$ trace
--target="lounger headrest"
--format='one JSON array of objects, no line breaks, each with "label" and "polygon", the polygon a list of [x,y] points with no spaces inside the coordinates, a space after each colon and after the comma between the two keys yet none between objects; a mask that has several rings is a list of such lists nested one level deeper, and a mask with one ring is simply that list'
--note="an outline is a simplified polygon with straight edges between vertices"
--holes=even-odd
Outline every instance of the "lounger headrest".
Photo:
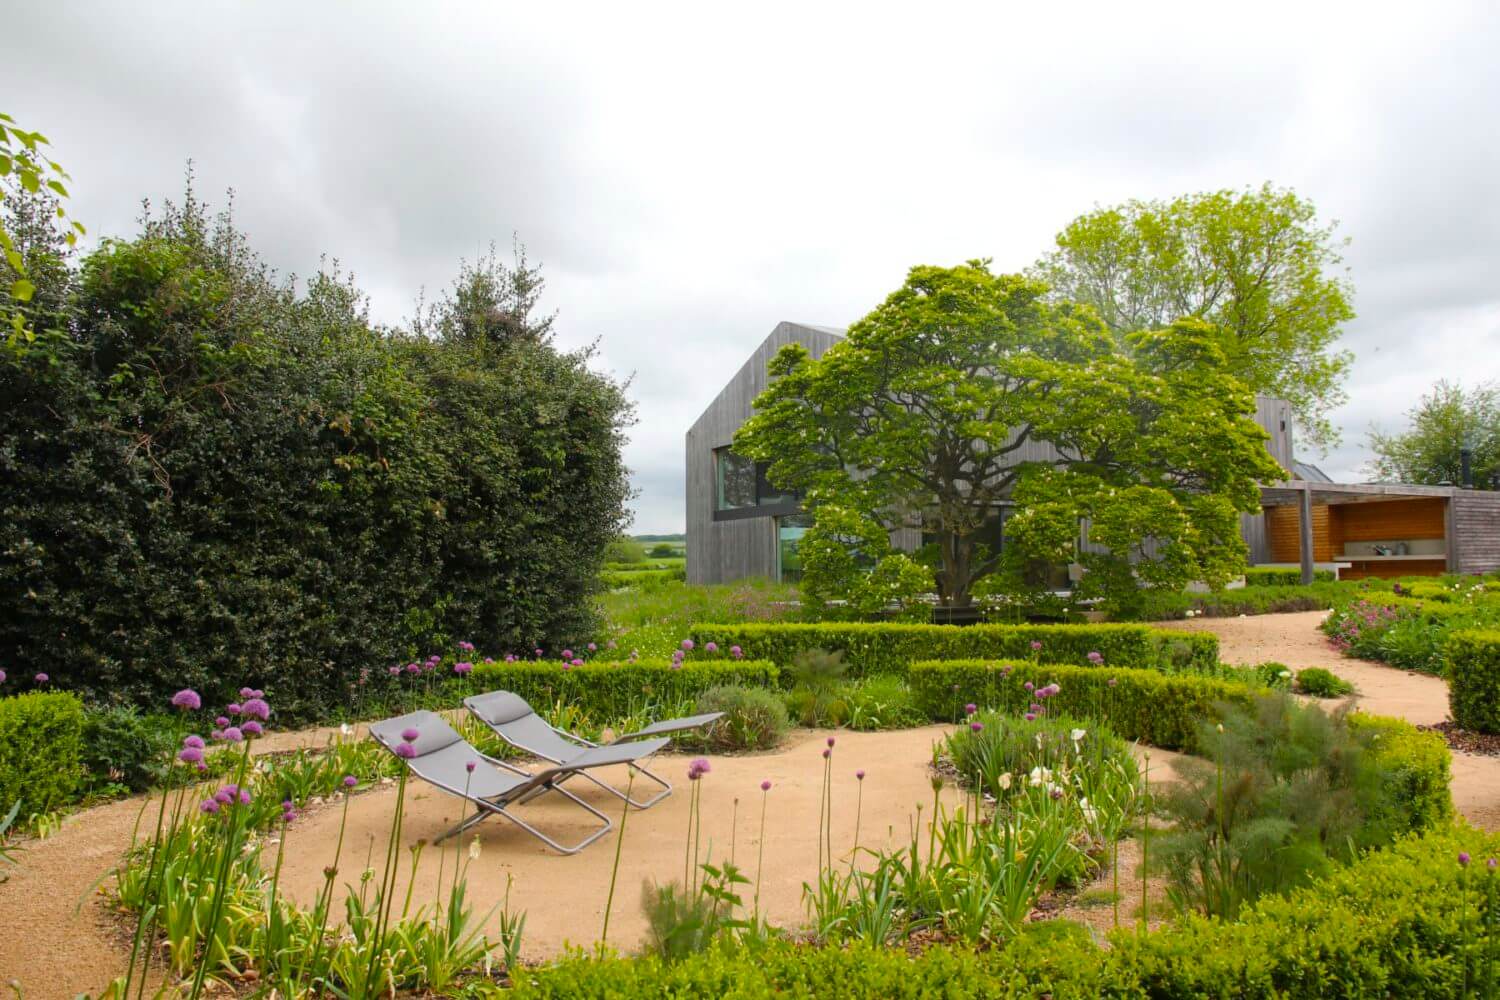
[{"label": "lounger headrest", "polygon": [[370,733],[392,750],[405,740],[403,735],[405,731],[415,729],[419,734],[414,743],[417,757],[422,757],[462,741],[462,736],[439,715],[430,711],[422,710],[371,724]]},{"label": "lounger headrest", "polygon": [[495,691],[486,694],[473,696],[465,700],[465,704],[481,718],[491,725],[500,726],[534,714],[532,707],[520,696],[507,691]]}]

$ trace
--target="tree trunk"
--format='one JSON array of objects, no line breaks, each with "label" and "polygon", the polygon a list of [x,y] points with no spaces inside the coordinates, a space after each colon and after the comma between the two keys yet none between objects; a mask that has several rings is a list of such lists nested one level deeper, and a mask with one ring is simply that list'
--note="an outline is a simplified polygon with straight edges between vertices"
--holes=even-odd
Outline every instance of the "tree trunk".
[{"label": "tree trunk", "polygon": [[966,608],[973,602],[970,594],[972,561],[974,544],[972,539],[953,532],[947,532],[942,547],[942,569],[939,582],[942,595],[946,600],[947,606],[955,608]]}]

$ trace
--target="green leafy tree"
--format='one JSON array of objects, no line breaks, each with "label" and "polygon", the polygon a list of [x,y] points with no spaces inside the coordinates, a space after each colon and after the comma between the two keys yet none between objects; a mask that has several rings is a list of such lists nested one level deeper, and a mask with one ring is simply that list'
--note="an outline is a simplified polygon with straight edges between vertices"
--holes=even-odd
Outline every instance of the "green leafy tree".
[{"label": "green leafy tree", "polygon": [[1347,399],[1341,388],[1353,356],[1335,348],[1343,324],[1354,318],[1351,283],[1337,274],[1343,242],[1335,237],[1335,224],[1320,224],[1312,202],[1268,184],[1259,189],[1192,194],[1167,201],[1135,201],[1094,211],[1071,222],[1056,238],[1057,250],[1040,261],[1033,273],[1050,285],[1056,298],[1090,304],[1116,335],[1165,327],[1179,318],[1192,317],[1212,324],[1230,371],[1256,391],[1289,400],[1308,441],[1324,447],[1338,438],[1326,414]]},{"label": "green leafy tree", "polygon": [[1460,384],[1440,381],[1408,413],[1408,429],[1388,434],[1373,428],[1369,434],[1370,449],[1376,454],[1368,469],[1378,479],[1416,484],[1461,483],[1461,451],[1467,444],[1471,451],[1471,473],[1476,484],[1487,488],[1500,481],[1500,386],[1486,382],[1466,390]]},{"label": "green leafy tree", "polygon": [[462,262],[459,274],[440,302],[429,308],[419,307],[413,326],[416,332],[449,342],[465,344],[486,352],[518,344],[546,345],[551,340],[555,314],[540,314],[538,306],[545,283],[540,266],[529,262],[525,245],[515,240],[510,265],[499,259],[493,243],[486,254],[474,263]]},{"label": "green leafy tree", "polygon": [[[1100,591],[1135,593],[1134,579],[1167,587],[1195,577],[1218,583],[1245,559],[1234,512],[1259,509],[1256,481],[1281,476],[1254,422],[1252,394],[1228,372],[1212,329],[1190,322],[1117,341],[1090,309],[1047,301],[1045,284],[1022,276],[992,274],[983,260],[954,267],[915,267],[904,284],[818,360],[790,344],[772,360],[770,386],[756,401],[757,412],[735,437],[736,451],[770,463],[769,476],[780,486],[804,489],[816,523],[836,516],[828,535],[856,538],[850,547],[875,554],[884,531],[918,525],[937,538],[939,596],[953,606],[969,604],[975,583],[1005,566],[1074,560],[1081,517],[1095,522],[1093,539],[1110,547],[1081,556]],[[979,540],[986,521],[1014,495],[1020,510],[1007,524],[1007,552],[988,552]],[[1027,444],[1043,446],[1022,462]],[[849,585],[831,572],[834,589]]]},{"label": "green leafy tree", "polygon": [[[822,617],[838,617],[841,610],[859,618],[894,608],[904,618],[926,617],[927,608],[919,598],[933,589],[933,573],[906,554],[893,550],[888,531],[876,520],[850,508],[827,504],[818,507],[814,524],[801,539],[798,547],[803,566],[802,599]],[[842,605],[830,604],[837,599]]]},{"label": "green leafy tree", "polygon": [[[59,199],[69,197],[64,182],[70,179],[60,164],[46,155],[47,139],[41,133],[20,128],[11,116],[0,111],[0,193],[4,194],[8,215],[19,204],[38,204],[15,196],[35,196],[47,191],[52,197],[48,204],[58,220],[67,218]],[[8,299],[14,306],[30,302],[37,288],[28,260],[28,242],[18,239],[15,222],[0,214],[0,254],[3,258],[0,275],[5,281]],[[18,343],[34,341],[36,335],[24,309],[6,307],[3,311],[8,325],[7,344],[13,347]],[[57,235],[70,249],[85,230],[81,223],[70,221],[66,230]],[[37,227],[29,225],[28,230],[34,233]]]}]

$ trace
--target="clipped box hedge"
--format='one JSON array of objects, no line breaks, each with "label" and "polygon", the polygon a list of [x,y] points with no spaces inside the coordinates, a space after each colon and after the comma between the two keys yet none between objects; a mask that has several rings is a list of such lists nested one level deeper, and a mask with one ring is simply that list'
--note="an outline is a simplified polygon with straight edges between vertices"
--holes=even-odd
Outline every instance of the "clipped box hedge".
[{"label": "clipped box hedge", "polygon": [[[629,1000],[650,997],[712,997],[723,1000],[775,997],[833,997],[867,1000],[943,997],[947,1000],[1067,1000],[1173,998],[1422,997],[1426,1000],[1494,995],[1484,961],[1486,893],[1493,888],[1482,860],[1500,854],[1500,837],[1451,827],[1377,851],[1297,892],[1260,899],[1240,921],[1230,923],[1193,916],[1143,936],[1129,926],[1113,932],[1109,950],[1097,947],[1077,928],[1053,921],[1033,922],[1014,944],[984,952],[938,945],[914,957],[901,947],[814,948],[783,940],[761,945],[716,947],[670,964],[653,957],[600,959],[582,953],[514,977],[518,997]],[[1460,850],[1476,859],[1467,870],[1455,862]]]},{"label": "clipped box hedge", "polygon": [[967,702],[1020,716],[1035,699],[1023,686],[1030,681],[1036,688],[1056,682],[1062,691],[1048,701],[1049,711],[1102,717],[1119,736],[1169,750],[1192,750],[1200,722],[1217,714],[1217,705],[1228,702],[1249,706],[1257,689],[1237,682],[1189,674],[1168,674],[1158,670],[1096,668],[1015,661],[946,660],[914,662],[907,677],[917,707],[936,721],[953,721]]},{"label": "clipped box hedge", "polygon": [[1455,721],[1463,728],[1486,733],[1500,733],[1500,631],[1486,630],[1458,630],[1449,637],[1446,648],[1448,671],[1450,710]]},{"label": "clipped box hedge", "polygon": [[[1218,716],[1224,704],[1247,707],[1263,689],[1231,680],[1156,671],[1040,665],[1025,661],[997,664],[979,661],[932,661],[913,664],[908,678],[917,707],[936,721],[957,719],[963,705],[970,703],[1015,714],[1024,713],[1034,697],[1024,686],[1029,680],[1035,688],[1056,682],[1062,690],[1047,702],[1050,711],[1102,718],[1119,737],[1170,750],[1195,751],[1199,725]],[[1404,720],[1358,713],[1349,716],[1351,727],[1374,733],[1373,744],[1392,792],[1391,801],[1401,802],[1402,814],[1386,818],[1395,834],[1424,830],[1451,819],[1450,754],[1441,735],[1421,731]]]},{"label": "clipped box hedge", "polygon": [[726,684],[760,688],[777,686],[779,673],[775,664],[764,661],[722,659],[686,662],[680,669],[663,662],[594,662],[570,668],[554,661],[479,664],[474,667],[467,683],[477,691],[504,689],[519,694],[539,710],[557,701],[567,702],[595,720],[624,718],[648,706],[674,707],[697,698],[707,688]]},{"label": "clipped box hedge", "polygon": [[[1258,586],[1296,586],[1302,584],[1301,569],[1262,568],[1252,567],[1247,569],[1244,574],[1245,585],[1249,587]],[[1332,570],[1314,570],[1313,583],[1332,582],[1337,578]]]},{"label": "clipped box hedge", "polygon": [[66,692],[33,692],[0,700],[0,818],[18,801],[22,802],[19,817],[23,819],[34,813],[44,813],[73,801],[83,777],[82,763],[84,710],[78,697]]},{"label": "clipped box hedge", "polygon": [[[695,625],[690,635],[701,646],[712,640],[722,651],[738,645],[746,658],[768,660],[784,667],[804,650],[844,651],[851,678],[904,673],[912,662],[924,660],[987,658],[1025,659],[1086,665],[1090,651],[1101,654],[1104,664],[1183,672],[1212,673],[1218,668],[1218,640],[1211,634],[1159,629],[1137,624],[1047,625],[986,625],[964,626],[886,623],[777,623],[773,624]],[[1032,642],[1042,643],[1040,650],[1032,650]]]}]

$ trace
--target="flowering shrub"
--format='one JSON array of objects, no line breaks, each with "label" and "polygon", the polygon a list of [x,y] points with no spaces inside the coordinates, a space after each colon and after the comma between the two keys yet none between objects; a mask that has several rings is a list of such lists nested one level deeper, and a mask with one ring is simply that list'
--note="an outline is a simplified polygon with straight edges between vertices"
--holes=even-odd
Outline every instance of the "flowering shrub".
[{"label": "flowering shrub", "polygon": [[1416,599],[1406,595],[1412,590],[1421,589],[1422,583],[1403,587],[1402,592],[1378,599],[1360,598],[1337,606],[1322,626],[1335,647],[1347,655],[1382,661],[1402,668],[1442,675],[1447,669],[1446,650],[1449,635],[1459,629],[1500,628],[1500,598],[1486,589],[1482,581],[1470,584],[1460,583],[1447,589],[1448,600]]}]

